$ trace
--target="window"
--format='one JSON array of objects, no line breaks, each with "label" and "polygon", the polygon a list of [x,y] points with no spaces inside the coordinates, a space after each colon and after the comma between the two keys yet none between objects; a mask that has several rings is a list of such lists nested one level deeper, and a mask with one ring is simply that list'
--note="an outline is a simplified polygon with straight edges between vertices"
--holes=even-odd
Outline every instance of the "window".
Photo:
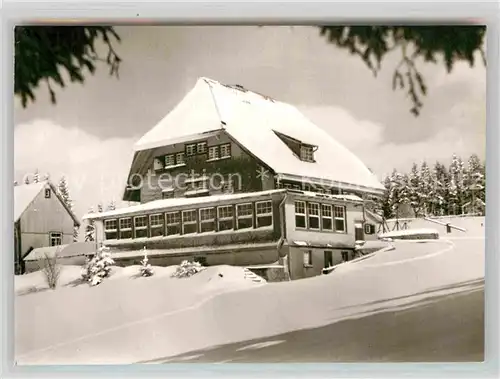
[{"label": "window", "polygon": [[253,226],[253,208],[252,203],[248,203],[244,204],[238,204],[236,210],[237,208],[237,229],[241,229],[252,228]]},{"label": "window", "polygon": [[209,147],[208,152],[208,159],[210,160],[214,160],[219,159],[219,146],[211,146],[213,147]]},{"label": "window", "polygon": [[119,219],[120,239],[127,239],[132,238],[132,219],[130,218],[121,218],[123,219]]},{"label": "window", "polygon": [[304,267],[312,267],[312,252],[311,250],[307,250],[303,252],[303,263]]},{"label": "window", "polygon": [[50,198],[51,196],[51,192],[50,188],[46,188],[44,194],[45,194],[45,198]]},{"label": "window", "polygon": [[336,232],[346,232],[345,219],[345,207],[341,206],[334,206],[335,229]]},{"label": "window", "polygon": [[134,217],[134,223],[135,229],[134,227],[135,238],[143,238],[148,237],[147,222],[147,216],[138,216]]},{"label": "window", "polygon": [[182,211],[182,232],[183,234],[187,234],[196,233],[197,231],[197,223],[196,210],[188,210],[186,211]]},{"label": "window", "polygon": [[180,234],[180,213],[178,212],[169,212],[171,213],[166,213],[166,231],[167,235],[175,235]]},{"label": "window", "polygon": [[231,146],[228,142],[228,144],[224,144],[220,146],[220,157],[223,158],[230,157],[231,155]]},{"label": "window", "polygon": [[62,245],[62,233],[58,232],[51,232],[50,234],[49,232],[50,246],[57,246]]},{"label": "window", "polygon": [[150,215],[150,219],[151,237],[155,237],[162,236],[164,235],[164,231],[163,218],[162,214],[153,214],[155,215]]},{"label": "window", "polygon": [[198,143],[197,144],[197,152],[198,154],[202,154],[207,152],[207,142],[200,142]]},{"label": "window", "polygon": [[181,152],[176,154],[176,164],[178,165],[185,164],[185,153],[183,152]]},{"label": "window", "polygon": [[375,232],[375,227],[374,225],[369,223],[365,223],[364,228],[365,234],[374,234]]},{"label": "window", "polygon": [[116,239],[117,237],[117,221],[118,220],[115,219],[111,220],[105,220],[104,223],[105,235],[105,239]]},{"label": "window", "polygon": [[218,230],[220,231],[229,230],[233,229],[234,225],[233,224],[234,219],[233,218],[233,206],[231,205],[227,205],[229,206],[224,206],[218,207]]},{"label": "window", "polygon": [[272,213],[272,202],[270,201],[265,201],[261,202],[257,202],[256,205],[256,228],[260,227],[271,226],[273,222]]},{"label": "window", "polygon": [[186,155],[188,156],[192,156],[196,154],[197,145],[195,144],[190,144],[186,145]]},{"label": "window", "polygon": [[308,203],[308,223],[309,229],[319,230],[320,228],[320,205],[317,203]]},{"label": "window", "polygon": [[170,154],[165,156],[165,167],[174,166],[175,164],[175,156],[172,154]]},{"label": "window", "polygon": [[299,228],[307,228],[306,219],[305,202],[301,201],[295,201],[295,219],[296,227]]},{"label": "window", "polygon": [[321,211],[322,229],[325,230],[333,231],[333,221],[332,206],[330,205],[322,204],[321,207]]},{"label": "window", "polygon": [[200,231],[201,233],[206,232],[215,231],[215,208],[203,208],[205,209],[200,209]]},{"label": "window", "polygon": [[302,145],[300,149],[300,159],[303,161],[310,162],[314,162],[314,155],[313,148],[312,146]]}]

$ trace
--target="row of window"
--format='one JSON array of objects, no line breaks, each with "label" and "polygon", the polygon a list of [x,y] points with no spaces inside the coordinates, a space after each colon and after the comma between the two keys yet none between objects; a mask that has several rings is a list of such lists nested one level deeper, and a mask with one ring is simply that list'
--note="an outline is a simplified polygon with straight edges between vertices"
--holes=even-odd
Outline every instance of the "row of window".
[{"label": "row of window", "polygon": [[185,151],[166,155],[163,157],[156,158],[155,165],[155,169],[160,169],[186,164],[186,156],[189,157],[201,154],[208,154],[208,160],[214,160],[231,157],[231,144],[227,143],[213,146],[208,146],[207,142],[203,141],[203,142],[188,144],[185,147]]},{"label": "row of window", "polygon": [[346,233],[346,214],[345,207],[335,205],[301,201],[295,201],[295,222],[296,228],[320,231],[333,231],[341,233]]},{"label": "row of window", "polygon": [[[154,214],[104,220],[105,239],[125,239],[164,236],[232,230],[267,227],[273,225],[272,201],[262,201],[261,202],[232,205],[228,205]],[[255,211],[255,227],[254,224],[254,209]]]},{"label": "row of window", "polygon": [[325,188],[312,185],[305,183],[298,183],[280,182],[277,188],[282,188],[298,190],[302,190],[312,192],[316,192],[322,194],[327,194],[338,195],[342,194],[342,190],[336,187],[329,188]]}]

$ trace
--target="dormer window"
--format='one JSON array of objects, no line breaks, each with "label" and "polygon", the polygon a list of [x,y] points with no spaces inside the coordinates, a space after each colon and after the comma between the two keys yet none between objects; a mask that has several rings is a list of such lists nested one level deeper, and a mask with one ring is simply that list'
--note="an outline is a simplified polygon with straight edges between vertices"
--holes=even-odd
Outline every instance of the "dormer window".
[{"label": "dormer window", "polygon": [[198,143],[197,144],[197,153],[200,154],[206,153],[207,149],[207,142],[200,142]]},{"label": "dormer window", "polygon": [[185,164],[185,153],[183,152],[181,152],[176,154],[176,164],[178,165]]},{"label": "dormer window", "polygon": [[317,146],[310,144],[304,143],[304,142],[292,137],[276,131],[274,131],[277,137],[281,139],[281,141],[287,145],[288,147],[294,154],[297,158],[305,162],[315,162],[314,157],[314,153],[317,149]]},{"label": "dormer window", "polygon": [[307,145],[301,145],[300,150],[300,158],[302,161],[309,162],[314,162],[314,150],[313,146]]},{"label": "dormer window", "polygon": [[196,154],[197,148],[197,144],[190,144],[186,145],[186,155],[189,156],[194,156]]}]

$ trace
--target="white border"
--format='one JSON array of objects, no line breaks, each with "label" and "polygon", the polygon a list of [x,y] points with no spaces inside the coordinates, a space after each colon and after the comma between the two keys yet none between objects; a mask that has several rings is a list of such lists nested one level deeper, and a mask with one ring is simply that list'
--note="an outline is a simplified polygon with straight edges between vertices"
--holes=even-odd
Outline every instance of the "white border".
[{"label": "white border", "polygon": [[[94,1],[85,3],[61,1],[48,2],[4,1],[1,17],[2,50],[1,55],[2,78],[0,82],[2,106],[1,170],[2,186],[2,278],[0,290],[2,294],[2,366],[1,371],[4,376],[68,376],[72,374],[133,376],[150,375],[182,377],[245,377],[256,374],[260,377],[289,376],[334,377],[417,377],[498,377],[498,239],[499,231],[498,208],[498,152],[500,144],[498,125],[498,68],[499,41],[498,2],[389,2],[381,3],[352,1],[348,3],[262,2],[171,2],[167,3],[151,2],[135,3]],[[107,22],[206,23],[228,22],[233,23],[273,23],[288,24],[325,22],[374,22],[407,21],[422,22],[450,20],[458,18],[482,19],[488,24],[488,90],[487,166],[486,267],[486,344],[484,364],[374,364],[234,365],[199,365],[129,366],[104,367],[100,366],[36,367],[12,367],[14,322],[13,307],[13,222],[13,193],[11,184],[13,180],[13,25],[32,19],[60,19],[87,20],[99,23]]]}]

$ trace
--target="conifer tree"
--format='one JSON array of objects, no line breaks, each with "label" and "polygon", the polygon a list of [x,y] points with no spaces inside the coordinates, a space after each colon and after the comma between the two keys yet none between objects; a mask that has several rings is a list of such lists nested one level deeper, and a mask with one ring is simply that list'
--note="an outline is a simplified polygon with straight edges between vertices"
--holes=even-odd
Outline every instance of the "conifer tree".
[{"label": "conifer tree", "polygon": [[[65,177],[66,176],[62,176],[58,184],[58,192],[61,197],[67,206],[70,210],[74,210],[73,209],[74,204],[70,196],[68,183]],[[73,242],[77,242],[78,240],[79,231],[79,227],[75,224],[74,226],[73,233]]]},{"label": "conifer tree", "polygon": [[[85,242],[91,242],[95,240],[94,234],[95,234],[94,220],[87,220],[87,223],[85,231]],[[91,207],[88,212],[89,214],[94,213],[93,207]]]},{"label": "conifer tree", "polygon": [[40,177],[38,169],[36,169],[34,174],[33,175],[33,183],[39,183],[40,181]]},{"label": "conifer tree", "polygon": [[413,163],[411,171],[408,177],[409,185],[408,184],[409,192],[409,202],[413,210],[415,217],[420,217],[424,207],[425,196],[421,192],[421,181],[420,172],[417,164]]},{"label": "conifer tree", "polygon": [[115,201],[112,200],[108,205],[106,209],[107,211],[111,211],[116,209],[116,205]]}]

